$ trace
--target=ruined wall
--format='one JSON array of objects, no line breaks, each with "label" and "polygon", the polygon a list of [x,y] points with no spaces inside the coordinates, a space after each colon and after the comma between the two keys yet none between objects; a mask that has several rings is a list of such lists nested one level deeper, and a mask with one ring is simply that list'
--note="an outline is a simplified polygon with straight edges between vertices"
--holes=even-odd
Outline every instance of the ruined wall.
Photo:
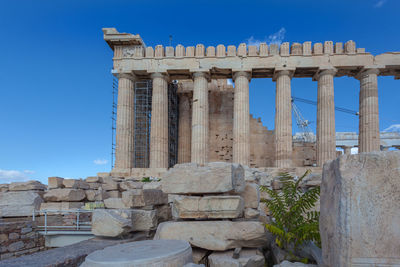
[{"label": "ruined wall", "polygon": [[313,166],[313,164],[316,164],[316,143],[315,143],[294,142],[293,143],[293,150],[292,157],[293,165],[296,166]]},{"label": "ruined wall", "polygon": [[268,130],[267,127],[263,126],[260,118],[256,119],[250,114],[251,119],[250,120],[250,167],[254,168],[272,166],[274,165],[274,152],[275,154],[274,145],[275,147],[274,138],[274,130]]}]

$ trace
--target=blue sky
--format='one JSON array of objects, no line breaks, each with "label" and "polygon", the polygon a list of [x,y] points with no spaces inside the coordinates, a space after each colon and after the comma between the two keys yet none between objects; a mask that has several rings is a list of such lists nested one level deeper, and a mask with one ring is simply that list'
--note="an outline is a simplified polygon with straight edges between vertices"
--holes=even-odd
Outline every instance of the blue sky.
[{"label": "blue sky", "polygon": [[[233,1],[104,1],[100,0],[74,1],[49,0],[35,1],[13,1],[0,2],[0,94],[0,183],[13,180],[36,179],[46,182],[48,176],[56,176],[76,178],[95,175],[98,171],[110,171],[112,80],[110,72],[112,65],[112,51],[102,39],[101,27],[116,27],[119,31],[140,34],[148,46],[169,45],[169,35],[173,36],[172,44],[193,45],[200,43],[207,45],[229,44],[237,45],[242,42],[269,41],[273,39],[291,42],[322,42],[328,40],[339,42],[354,40],[358,47],[363,47],[374,55],[390,51],[400,51],[399,0],[345,0],[325,1],[319,0]],[[270,129],[274,129],[275,85],[270,79],[253,79],[250,85],[251,112],[256,117],[261,117],[264,125]],[[399,114],[400,82],[392,77],[379,77],[380,130],[400,122]],[[337,106],[358,110],[359,82],[352,77],[335,78],[335,101]],[[317,84],[310,79],[303,78],[292,80],[292,95],[316,101]],[[358,131],[358,121],[357,116],[336,112],[336,131]],[[299,103],[299,107],[305,118],[313,122],[311,126],[315,131],[316,107]]]}]

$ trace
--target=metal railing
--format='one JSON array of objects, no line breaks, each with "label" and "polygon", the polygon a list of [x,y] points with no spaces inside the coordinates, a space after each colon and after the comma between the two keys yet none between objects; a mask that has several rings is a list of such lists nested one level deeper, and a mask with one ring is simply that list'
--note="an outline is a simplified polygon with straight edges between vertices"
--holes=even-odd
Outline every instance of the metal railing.
[{"label": "metal railing", "polygon": [[[80,221],[80,215],[86,213],[92,213],[94,210],[79,209],[67,210],[45,209],[46,210],[34,210],[33,213],[32,220],[36,222],[36,217],[41,216],[39,215],[44,215],[44,225],[37,225],[36,227],[40,230],[44,230],[44,233],[47,234],[49,230],[57,230],[80,231],[91,231],[91,221]],[[75,217],[74,225],[48,225],[48,215],[64,215],[66,214],[76,214],[76,219]]]}]

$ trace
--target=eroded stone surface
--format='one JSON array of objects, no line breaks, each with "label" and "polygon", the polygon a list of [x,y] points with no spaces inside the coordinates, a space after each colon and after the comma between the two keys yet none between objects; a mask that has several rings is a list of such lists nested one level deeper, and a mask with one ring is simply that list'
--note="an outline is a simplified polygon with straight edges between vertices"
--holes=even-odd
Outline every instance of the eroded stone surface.
[{"label": "eroded stone surface", "polygon": [[62,189],[52,189],[46,192],[43,197],[47,201],[52,201],[56,202],[61,201],[79,201],[83,200],[86,196],[84,190],[80,189],[77,189],[66,188]]},{"label": "eroded stone surface", "polygon": [[354,155],[345,155],[324,165],[324,169],[321,187],[321,204],[320,227],[322,245],[323,261],[325,266],[347,266],[351,265],[370,266],[393,266],[400,265],[400,229],[398,225],[400,221],[400,152],[396,151],[384,152],[365,153]]},{"label": "eroded stone surface", "polygon": [[265,261],[264,256],[255,249],[241,249],[238,260],[233,258],[233,250],[222,252],[214,252],[208,257],[209,261],[210,267],[264,267]]},{"label": "eroded stone surface", "polygon": [[178,194],[203,193],[221,193],[234,191],[235,192],[242,192],[245,186],[244,177],[244,170],[242,166],[237,164],[218,162],[207,163],[204,167],[194,163],[188,163],[175,165],[175,167],[169,170],[162,178],[162,190],[167,193]]},{"label": "eroded stone surface", "polygon": [[19,191],[38,190],[40,191],[48,189],[47,188],[47,186],[38,181],[30,180],[32,181],[20,182],[14,182],[9,184],[9,186],[8,190],[11,191]]},{"label": "eroded stone surface", "polygon": [[123,235],[132,231],[132,227],[131,212],[127,212],[118,210],[95,209],[92,215],[92,233],[97,236],[115,237]]},{"label": "eroded stone surface", "polygon": [[124,204],[128,207],[132,208],[137,207],[142,207],[152,205],[159,205],[168,203],[168,196],[160,190],[154,189],[130,189],[132,190],[124,191],[122,194],[122,200]]},{"label": "eroded stone surface", "polygon": [[0,195],[0,217],[15,217],[32,216],[34,210],[39,210],[41,204],[43,200],[38,193],[30,191],[18,191],[14,192],[10,191],[11,192],[2,192]]}]

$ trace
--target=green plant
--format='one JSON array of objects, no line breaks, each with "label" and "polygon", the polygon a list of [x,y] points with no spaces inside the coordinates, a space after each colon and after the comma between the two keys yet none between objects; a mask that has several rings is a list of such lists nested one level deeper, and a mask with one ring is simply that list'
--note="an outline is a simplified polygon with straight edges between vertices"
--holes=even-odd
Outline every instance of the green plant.
[{"label": "green plant", "polygon": [[262,185],[260,190],[269,193],[270,199],[263,199],[270,212],[273,217],[270,224],[266,224],[266,229],[276,236],[275,243],[281,248],[289,251],[292,255],[299,245],[306,241],[313,241],[320,247],[319,218],[319,212],[315,211],[310,211],[315,205],[319,198],[320,192],[320,187],[314,187],[305,192],[300,187],[301,181],[311,172],[309,170],[295,182],[293,177],[287,173],[281,173],[278,179],[282,184],[282,188],[281,192],[274,191]]},{"label": "green plant", "polygon": [[142,182],[151,182],[151,181],[150,177],[143,177],[141,181]]}]

